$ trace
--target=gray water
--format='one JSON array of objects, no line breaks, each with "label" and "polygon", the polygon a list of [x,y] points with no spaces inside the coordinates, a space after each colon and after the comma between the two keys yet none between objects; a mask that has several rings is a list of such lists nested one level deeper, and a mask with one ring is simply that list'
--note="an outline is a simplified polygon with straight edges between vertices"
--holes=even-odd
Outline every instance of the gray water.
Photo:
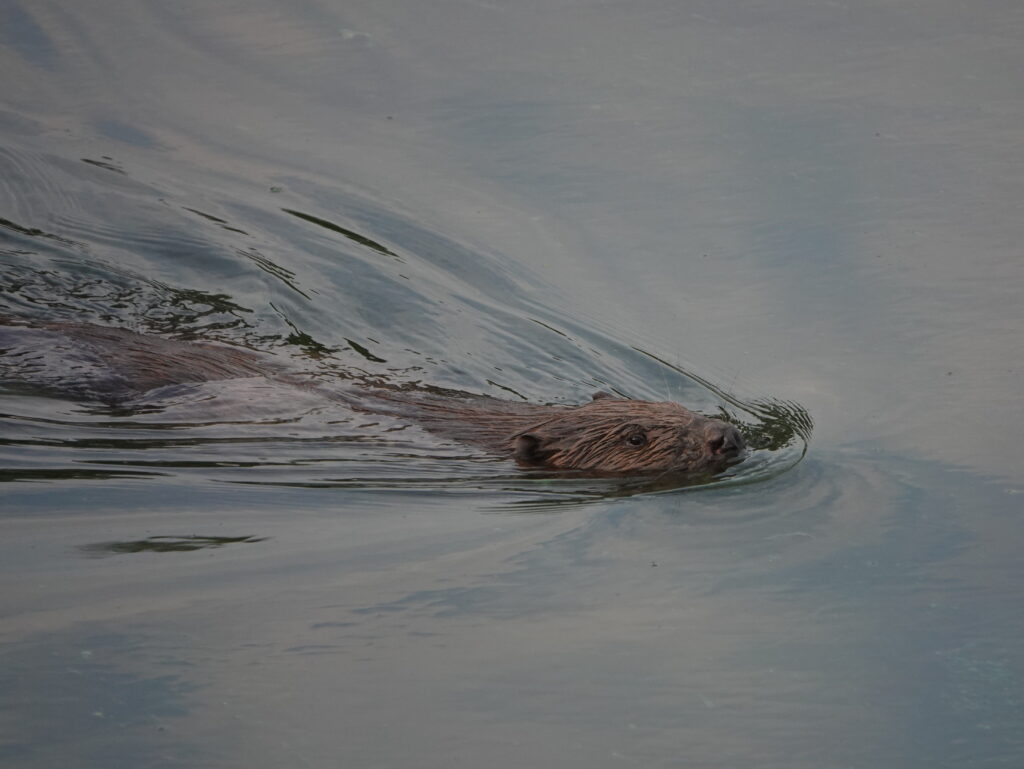
[{"label": "gray water", "polygon": [[352,420],[274,383],[209,383],[119,410],[9,386],[0,393],[0,759],[4,767],[857,767],[1024,767],[1024,584],[1021,462],[1024,253],[1024,9],[1015,2],[449,2],[4,2],[0,3],[0,316],[88,322],[247,345],[329,378],[355,375],[539,402],[582,403],[598,388],[723,414],[761,438],[749,460],[709,483],[676,488],[618,481],[536,477],[468,448]]}]

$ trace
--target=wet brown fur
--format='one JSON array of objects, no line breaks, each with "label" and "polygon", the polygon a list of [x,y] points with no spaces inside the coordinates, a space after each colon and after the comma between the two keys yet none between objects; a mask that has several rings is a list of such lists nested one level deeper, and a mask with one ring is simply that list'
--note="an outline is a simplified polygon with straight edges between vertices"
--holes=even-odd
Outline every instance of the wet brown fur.
[{"label": "wet brown fur", "polygon": [[545,406],[480,397],[444,397],[418,392],[377,392],[370,395],[381,404],[369,408],[408,417],[437,434],[513,457],[520,466],[614,474],[645,474],[675,471],[715,471],[735,462],[742,456],[743,439],[735,428],[720,420],[705,417],[672,402],[654,402],[620,399],[601,393],[588,403],[578,406]]}]

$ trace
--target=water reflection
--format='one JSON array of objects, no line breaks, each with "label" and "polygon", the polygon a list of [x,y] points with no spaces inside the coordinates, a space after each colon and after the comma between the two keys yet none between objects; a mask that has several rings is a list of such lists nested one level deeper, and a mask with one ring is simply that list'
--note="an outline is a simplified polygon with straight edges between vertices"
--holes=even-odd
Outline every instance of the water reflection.
[{"label": "water reflection", "polygon": [[186,536],[162,535],[154,535],[141,540],[101,542],[78,546],[80,550],[89,555],[99,556],[148,552],[164,553],[181,552],[190,552],[199,550],[220,548],[228,545],[257,543],[265,541],[266,537],[244,536],[233,537],[217,536],[206,536],[191,534]]},{"label": "water reflection", "polygon": [[287,209],[281,209],[286,213],[290,214],[298,218],[342,235],[360,245],[368,247],[384,255],[390,256],[401,262],[401,257],[384,246],[364,236],[321,218],[308,214]]}]

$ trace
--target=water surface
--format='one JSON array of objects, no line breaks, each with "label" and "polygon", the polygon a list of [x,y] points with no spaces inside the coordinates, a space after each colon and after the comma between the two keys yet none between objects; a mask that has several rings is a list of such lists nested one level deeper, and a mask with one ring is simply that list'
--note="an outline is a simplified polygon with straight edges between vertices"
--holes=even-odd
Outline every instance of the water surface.
[{"label": "water surface", "polygon": [[267,382],[203,384],[119,410],[10,387],[0,395],[0,613],[0,760],[14,767],[271,766],[1018,767],[1024,760],[1024,614],[1021,607],[1021,226],[1024,15],[1015,3],[727,3],[217,2],[165,4],[91,0],[82,4],[6,3],[0,28],[0,314],[86,322],[248,345],[323,377],[364,377],[550,403],[583,403],[596,389],[679,402],[741,422],[760,439],[752,459],[710,484],[686,488],[535,476],[464,447],[349,419],[313,397]]}]

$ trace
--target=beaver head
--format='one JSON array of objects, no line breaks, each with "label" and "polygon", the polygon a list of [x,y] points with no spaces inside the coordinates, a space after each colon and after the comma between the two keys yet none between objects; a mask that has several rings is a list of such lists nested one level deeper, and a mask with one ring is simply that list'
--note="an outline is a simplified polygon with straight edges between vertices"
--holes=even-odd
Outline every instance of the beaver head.
[{"label": "beaver head", "polygon": [[574,408],[549,412],[544,418],[511,437],[513,455],[520,465],[546,468],[620,474],[718,471],[741,460],[745,452],[745,441],[737,429],[724,421],[699,415],[673,402],[650,402],[619,399],[599,392],[590,403]]}]

